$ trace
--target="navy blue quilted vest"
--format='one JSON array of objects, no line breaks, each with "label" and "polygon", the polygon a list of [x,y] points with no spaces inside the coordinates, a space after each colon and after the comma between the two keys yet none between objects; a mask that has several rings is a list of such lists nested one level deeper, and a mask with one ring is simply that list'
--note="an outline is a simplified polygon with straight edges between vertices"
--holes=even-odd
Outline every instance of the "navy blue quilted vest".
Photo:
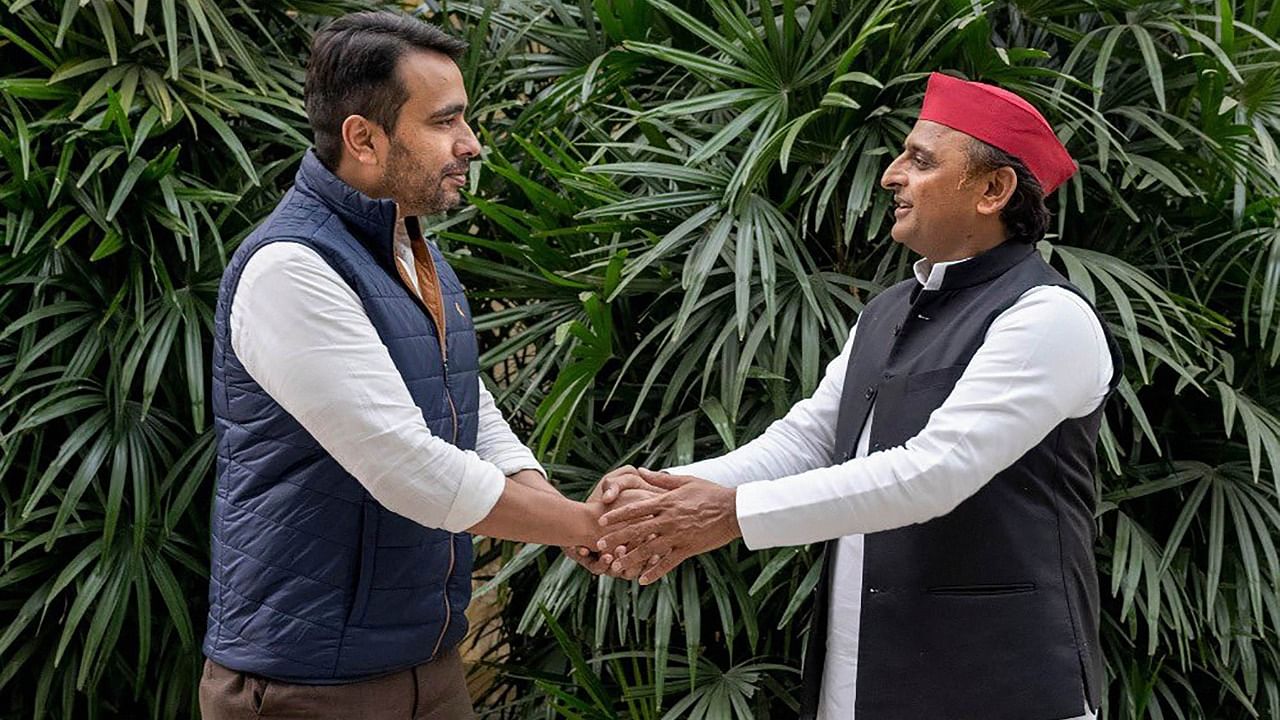
[{"label": "navy blue quilted vest", "polygon": [[203,650],[211,660],[235,670],[296,683],[333,684],[363,680],[426,662],[457,644],[466,633],[472,559],[470,535],[423,527],[384,508],[250,377],[232,349],[228,319],[232,299],[245,263],[257,250],[272,242],[296,242],[315,250],[355,290],[432,433],[462,448],[474,449],[477,434],[478,358],[476,339],[462,285],[435,248],[431,248],[446,308],[447,364],[434,321],[398,277],[393,256],[394,202],[372,200],[339,180],[308,151],[288,193],[269,218],[242,243],[223,274],[215,320],[212,396],[217,446],[217,478],[212,519],[212,560],[208,625]]}]

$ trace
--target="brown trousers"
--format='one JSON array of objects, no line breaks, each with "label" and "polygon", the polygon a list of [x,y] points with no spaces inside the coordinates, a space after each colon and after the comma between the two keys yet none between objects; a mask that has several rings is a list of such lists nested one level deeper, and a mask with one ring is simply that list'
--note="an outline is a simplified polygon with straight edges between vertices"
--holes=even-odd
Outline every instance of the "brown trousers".
[{"label": "brown trousers", "polygon": [[458,652],[454,650],[430,662],[390,675],[366,681],[339,685],[304,685],[281,682],[235,671],[206,660],[199,690],[199,703],[203,720],[256,720],[260,718],[310,720],[472,720],[476,718],[467,689],[462,665]]}]

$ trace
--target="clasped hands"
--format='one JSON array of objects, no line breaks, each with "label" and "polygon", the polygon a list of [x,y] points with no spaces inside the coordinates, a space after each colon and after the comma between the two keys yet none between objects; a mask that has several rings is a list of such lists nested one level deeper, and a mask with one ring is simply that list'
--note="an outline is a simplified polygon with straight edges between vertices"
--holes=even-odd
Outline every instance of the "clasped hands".
[{"label": "clasped hands", "polygon": [[591,572],[648,584],[656,581],[689,557],[721,547],[741,535],[736,514],[736,491],[692,476],[674,475],[624,465],[604,476],[586,501],[599,515],[600,536],[594,547],[564,547],[566,554]]}]

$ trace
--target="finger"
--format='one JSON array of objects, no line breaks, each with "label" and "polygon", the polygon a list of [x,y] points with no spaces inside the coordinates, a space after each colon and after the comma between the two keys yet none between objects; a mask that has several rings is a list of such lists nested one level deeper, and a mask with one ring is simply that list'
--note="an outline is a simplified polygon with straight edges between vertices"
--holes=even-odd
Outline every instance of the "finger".
[{"label": "finger", "polygon": [[631,580],[636,579],[633,577],[629,578],[625,576],[625,574],[619,570],[615,570],[614,567],[618,562],[615,558],[614,562],[607,566],[604,572],[609,576],[618,579],[624,579]]},{"label": "finger", "polygon": [[627,558],[623,558],[614,562],[610,568],[610,574],[623,579],[630,580],[636,580],[645,569],[644,563],[635,563],[629,562]]},{"label": "finger", "polygon": [[663,557],[673,551],[677,541],[667,537],[650,537],[649,539],[629,549],[623,557],[627,559],[629,565],[636,565],[642,567],[648,567],[655,564]]},{"label": "finger", "polygon": [[613,503],[624,491],[644,489],[650,486],[637,474],[632,473],[603,478],[601,482],[603,490],[601,496],[602,501],[606,504]]},{"label": "finger", "polygon": [[649,484],[665,490],[674,490],[687,484],[692,478],[688,476],[673,475],[663,472],[650,470],[646,468],[639,468],[637,472],[641,479]]},{"label": "finger", "polygon": [[619,554],[616,549],[620,546],[630,548],[646,540],[650,534],[663,534],[663,525],[661,519],[653,518],[618,527],[602,536],[597,543],[597,550]]},{"label": "finger", "polygon": [[632,489],[625,489],[619,494],[615,501],[621,505],[632,504],[646,500],[655,498],[667,492],[667,491],[649,486]]},{"label": "finger", "polygon": [[[618,545],[613,552],[613,554],[619,557],[625,556],[629,552],[626,545]],[[652,541],[659,536],[655,533],[650,533],[644,541]]]},{"label": "finger", "polygon": [[675,539],[658,535],[657,533],[650,533],[642,539],[630,545],[619,545],[613,554],[617,557],[625,557],[639,553],[651,555],[659,550],[665,552],[675,545]]},{"label": "finger", "polygon": [[[624,544],[620,544],[614,552],[619,557],[625,557],[630,550]],[[644,540],[642,544],[646,542],[652,542],[654,538],[658,538],[658,533],[649,533],[649,537],[644,538]]]},{"label": "finger", "polygon": [[647,585],[655,582],[677,567],[684,560],[689,556],[680,551],[673,551],[660,559],[657,563],[650,567],[640,576],[639,580],[642,585]]},{"label": "finger", "polygon": [[610,563],[604,561],[603,555],[591,562],[588,568],[594,575],[598,575],[605,574],[608,570]]},{"label": "finger", "polygon": [[672,551],[672,542],[664,538],[658,538],[651,542],[647,542],[631,550],[624,556],[616,560],[610,568],[616,572],[621,572],[633,577],[653,566]]},{"label": "finger", "polygon": [[609,480],[628,475],[633,475],[637,474],[637,469],[631,465],[624,465],[610,471],[602,476],[602,480]]},{"label": "finger", "polygon": [[598,558],[593,558],[589,550],[586,556],[580,554],[580,550],[585,550],[585,548],[575,547],[561,547],[566,556],[576,563],[594,574],[598,574],[598,570],[594,569],[594,566],[600,565]]},{"label": "finger", "polygon": [[655,496],[649,499],[637,501],[609,511],[601,515],[599,519],[599,524],[604,527],[635,520],[658,514],[664,506],[664,502],[661,496]]},{"label": "finger", "polygon": [[604,502],[608,503],[612,499],[605,499],[605,495],[610,493],[610,490],[616,479],[636,474],[635,468],[630,465],[625,465],[604,474],[599,482],[595,491]]}]

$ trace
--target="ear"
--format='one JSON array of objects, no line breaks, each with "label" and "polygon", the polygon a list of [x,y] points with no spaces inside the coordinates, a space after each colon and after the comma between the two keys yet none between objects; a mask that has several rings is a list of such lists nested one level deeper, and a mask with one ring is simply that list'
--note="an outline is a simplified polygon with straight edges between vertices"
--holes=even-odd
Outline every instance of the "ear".
[{"label": "ear", "polygon": [[361,165],[375,167],[381,164],[384,157],[387,144],[385,133],[380,126],[359,115],[351,115],[346,118],[341,127],[341,135],[347,155]]},{"label": "ear", "polygon": [[976,207],[979,214],[991,216],[997,216],[1010,200],[1017,187],[1017,177],[1015,171],[1010,167],[1004,166],[992,171],[979,181],[982,192]]}]

